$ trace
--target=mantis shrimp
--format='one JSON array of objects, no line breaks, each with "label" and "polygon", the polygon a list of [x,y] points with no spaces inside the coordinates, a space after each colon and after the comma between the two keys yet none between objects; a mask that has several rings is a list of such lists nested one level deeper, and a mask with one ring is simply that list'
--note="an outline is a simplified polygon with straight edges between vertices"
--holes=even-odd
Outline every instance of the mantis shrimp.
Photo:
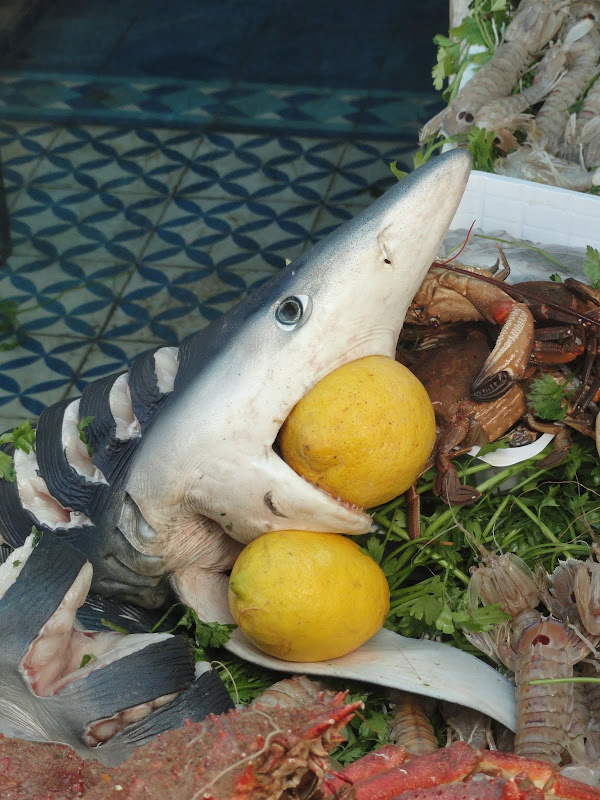
[{"label": "mantis shrimp", "polygon": [[474,124],[476,114],[486,105],[498,97],[507,96],[528,68],[534,55],[540,52],[561,27],[566,15],[566,3],[562,0],[524,0],[505,32],[504,41],[500,43],[491,59],[483,65],[459,92],[451,105],[427,123],[422,130],[420,136],[421,142],[441,130],[447,135],[465,132]]}]

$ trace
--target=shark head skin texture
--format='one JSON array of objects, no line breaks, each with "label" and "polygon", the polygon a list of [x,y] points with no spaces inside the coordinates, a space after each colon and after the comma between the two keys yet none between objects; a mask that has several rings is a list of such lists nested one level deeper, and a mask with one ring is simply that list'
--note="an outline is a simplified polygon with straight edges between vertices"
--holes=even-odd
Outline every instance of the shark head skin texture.
[{"label": "shark head skin texture", "polygon": [[462,196],[471,169],[470,155],[458,150],[435,159],[387,191],[368,208],[307,251],[222,318],[189,340],[186,353],[182,351],[173,395],[136,452],[125,489],[149,527],[162,539],[161,531],[168,531],[169,544],[160,542],[162,556],[176,545],[170,569],[178,569],[182,562],[189,563],[195,532],[206,529],[206,520],[212,520],[233,539],[243,544],[270,530],[298,529],[356,534],[367,532],[372,520],[363,510],[344,504],[298,476],[272,448],[280,428],[293,406],[322,378],[340,366],[367,355],[393,356],[406,311],[436,254]]},{"label": "shark head skin texture", "polygon": [[[193,607],[205,607],[207,616],[227,614],[225,575],[244,545],[268,531],[294,529],[359,534],[368,531],[372,520],[366,512],[331,496],[297,474],[282,460],[274,447],[279,430],[292,408],[319,380],[346,363],[371,355],[393,356],[406,311],[436,254],[463,194],[470,173],[471,157],[462,149],[435,158],[387,191],[366,209],[328,235],[232,309],[205,328],[183,340],[178,348],[164,347],[137,356],[126,373],[106,376],[86,386],[80,398],[62,400],[45,410],[36,424],[36,451],[28,454],[2,444],[4,451],[14,459],[16,482],[0,482],[0,534],[13,548],[21,545],[34,524],[40,531],[53,531],[85,553],[94,569],[92,589],[99,594],[151,608],[160,607],[169,597],[169,580]],[[85,425],[85,445],[81,440],[81,425]]]}]

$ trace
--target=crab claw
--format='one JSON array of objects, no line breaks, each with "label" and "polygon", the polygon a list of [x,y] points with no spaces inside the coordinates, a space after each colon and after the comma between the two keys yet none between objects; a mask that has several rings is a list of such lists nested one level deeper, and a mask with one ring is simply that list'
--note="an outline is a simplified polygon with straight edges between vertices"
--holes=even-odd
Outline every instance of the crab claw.
[{"label": "crab claw", "polygon": [[480,373],[471,386],[471,394],[474,399],[481,401],[495,400],[505,394],[512,384],[523,377],[532,351],[534,339],[534,320],[528,306],[515,303],[503,326],[494,348],[487,359]]},{"label": "crab claw", "polygon": [[111,631],[93,632],[82,630],[75,620],[76,611],[86,598],[92,577],[92,567],[81,552],[47,532],[36,544],[32,535],[21,548],[14,550],[0,567],[0,636],[3,646],[0,652],[0,733],[8,736],[68,744],[83,755],[92,755],[107,764],[118,763],[136,746],[189,718],[202,719],[210,712],[220,713],[231,707],[231,701],[217,674],[210,670],[196,676],[191,648],[183,638],[166,634],[122,634]]}]

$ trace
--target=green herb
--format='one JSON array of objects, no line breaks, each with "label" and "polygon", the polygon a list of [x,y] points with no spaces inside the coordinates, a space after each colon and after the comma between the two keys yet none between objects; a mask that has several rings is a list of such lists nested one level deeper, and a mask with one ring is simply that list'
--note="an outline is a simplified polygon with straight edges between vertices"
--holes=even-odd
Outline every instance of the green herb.
[{"label": "green herb", "polygon": [[16,560],[12,562],[14,568],[18,567],[22,562],[19,560]]},{"label": "green herb", "polygon": [[0,478],[1,478],[10,482],[14,482],[16,478],[14,467],[14,460],[10,455],[0,451]]},{"label": "green herb", "polygon": [[[11,431],[0,435],[0,445],[8,444],[12,444],[15,449],[19,449],[28,454],[35,449],[35,431],[31,426],[30,421],[25,421]],[[4,452],[0,451],[0,477],[10,482],[14,482],[16,478],[14,467],[14,460],[12,456]]]},{"label": "green herb", "polygon": [[494,131],[488,131],[474,126],[467,132],[467,145],[473,159],[473,169],[490,172],[494,170],[494,164],[499,154],[494,144],[496,136]]},{"label": "green herb", "polygon": [[401,180],[408,175],[408,172],[398,169],[397,165],[397,161],[390,162],[390,168],[395,177],[400,181]]},{"label": "green herb", "polygon": [[92,455],[92,449],[87,440],[85,432],[85,428],[94,420],[94,416],[84,416],[79,420],[77,424],[77,428],[79,432],[79,437],[82,442],[86,445],[88,455],[91,459]]},{"label": "green herb", "polygon": [[25,421],[15,428],[10,432],[5,433],[0,436],[0,445],[9,443],[13,444],[14,448],[22,450],[28,454],[35,449],[35,431],[31,426],[30,421]]},{"label": "green herb", "polygon": [[36,547],[40,540],[43,534],[34,524],[31,529],[30,533],[33,537],[32,542],[32,548]]},{"label": "green herb", "polygon": [[549,277],[550,280],[557,283],[562,283],[562,277],[556,273],[552,273]]},{"label": "green herb", "polygon": [[586,97],[590,89],[594,84],[600,77],[600,71],[590,80],[582,93],[577,101],[570,106],[569,106],[567,110],[569,114],[578,114],[582,110],[584,103]]},{"label": "green herb", "polygon": [[508,437],[503,437],[493,442],[489,442],[483,445],[480,449],[477,454],[478,457],[481,457],[490,453],[495,452],[501,449],[505,449],[509,447],[509,441]]},{"label": "green herb", "polygon": [[[501,154],[494,143],[496,136],[495,131],[489,131],[473,126],[467,133],[454,135],[449,137],[439,138],[434,137],[427,140],[421,145],[421,149],[413,155],[413,163],[415,169],[421,166],[429,160],[432,155],[449,143],[467,148],[471,154],[473,161],[473,169],[492,172],[496,160]],[[401,180],[407,173],[397,169],[395,161],[390,165],[394,175]]]},{"label": "green herb", "polygon": [[246,704],[259,696],[271,686],[283,678],[281,673],[269,670],[227,654],[227,658],[214,660],[210,663],[218,672],[235,703]]},{"label": "green herb", "polygon": [[195,657],[196,661],[207,660],[207,649],[214,648],[219,648],[228,642],[232,632],[237,626],[233,624],[209,623],[201,621],[196,612],[188,606],[183,616],[176,625],[176,628],[182,627],[187,629],[195,643]]},{"label": "green herb", "polygon": [[[491,57],[496,47],[497,33],[509,17],[510,9],[506,0],[476,0],[471,5],[471,14],[465,17],[460,25],[451,29],[448,36],[437,34],[433,40],[437,48],[436,64],[431,71],[435,89],[443,92],[443,99],[450,104],[458,93],[463,74],[469,65],[481,66]],[[448,86],[443,90],[446,80]],[[473,52],[473,48],[477,48],[477,52]]]},{"label": "green herb", "polygon": [[130,634],[130,631],[123,627],[118,625],[107,619],[101,618],[100,622],[101,622],[103,626],[115,632],[126,635]]},{"label": "green herb", "polygon": [[565,388],[557,383],[550,375],[544,374],[541,378],[537,378],[532,382],[530,391],[526,395],[534,410],[536,416],[546,420],[559,421],[564,419],[566,415],[567,402],[571,393],[565,390]]},{"label": "green herb", "polygon": [[81,660],[80,665],[80,669],[84,668],[92,659],[96,659],[97,657],[93,654],[84,654]]},{"label": "green herb", "polygon": [[586,251],[586,256],[582,263],[582,270],[590,279],[592,287],[596,289],[600,288],[600,254],[596,249],[588,245]]}]

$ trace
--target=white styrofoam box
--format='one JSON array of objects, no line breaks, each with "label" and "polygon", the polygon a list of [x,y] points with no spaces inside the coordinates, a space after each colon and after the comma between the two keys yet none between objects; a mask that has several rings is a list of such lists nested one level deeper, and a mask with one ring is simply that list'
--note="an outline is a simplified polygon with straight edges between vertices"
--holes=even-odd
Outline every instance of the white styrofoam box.
[{"label": "white styrofoam box", "polygon": [[475,229],[485,232],[505,231],[516,238],[540,244],[579,247],[591,246],[600,250],[600,197],[514,178],[473,170],[459,207],[451,225],[451,229],[469,228],[475,219]]}]

